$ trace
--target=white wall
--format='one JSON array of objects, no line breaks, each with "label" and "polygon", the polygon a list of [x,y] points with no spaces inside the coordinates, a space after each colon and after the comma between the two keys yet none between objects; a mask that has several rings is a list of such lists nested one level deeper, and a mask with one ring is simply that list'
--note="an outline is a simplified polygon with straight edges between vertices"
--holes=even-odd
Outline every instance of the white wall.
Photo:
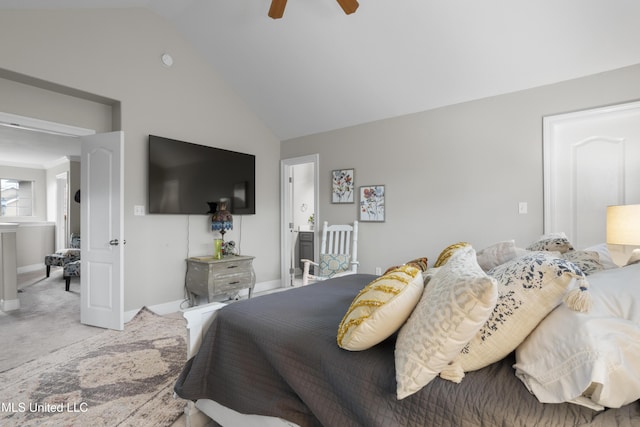
[{"label": "white wall", "polygon": [[[384,268],[421,256],[427,256],[432,266],[442,248],[458,241],[468,241],[479,249],[500,240],[514,239],[522,248],[543,233],[543,183],[542,120],[543,116],[640,99],[640,65],[534,89],[452,106],[286,141],[281,144],[281,158],[320,153],[320,215],[316,223],[353,221],[357,216],[357,205],[338,205],[330,203],[329,177],[332,169],[355,167],[355,185],[386,184],[386,223],[360,223],[359,256],[362,272],[374,273],[376,266]],[[528,215],[517,214],[520,200],[528,203]]]},{"label": "white wall", "polygon": [[[0,15],[0,40],[1,66],[10,72],[114,100],[113,129],[123,129],[125,136],[125,271],[125,310],[176,300],[184,296],[185,257],[211,253],[213,236],[208,230],[206,216],[157,215],[133,216],[133,205],[146,205],[147,191],[146,175],[147,137],[151,134],[248,153],[256,155],[256,214],[234,219],[234,230],[225,237],[239,242],[242,252],[256,256],[254,264],[258,282],[279,279],[279,226],[279,189],[279,141],[230,89],[219,76],[161,17],[142,9],[105,10],[5,11]],[[30,99],[19,98],[0,102],[3,111],[92,128],[85,124],[78,124],[72,117],[60,118],[59,105],[33,105]],[[175,58],[173,68],[163,67],[159,57],[167,51]],[[16,106],[14,110],[5,108],[5,103]]]}]

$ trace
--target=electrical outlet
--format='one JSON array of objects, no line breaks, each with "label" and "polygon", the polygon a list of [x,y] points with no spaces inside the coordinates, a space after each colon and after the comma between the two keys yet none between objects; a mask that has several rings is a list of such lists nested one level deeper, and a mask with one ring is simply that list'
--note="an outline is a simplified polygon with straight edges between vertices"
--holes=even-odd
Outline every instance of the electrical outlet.
[{"label": "electrical outlet", "polygon": [[143,205],[134,205],[134,216],[144,216],[145,214],[145,206]]},{"label": "electrical outlet", "polygon": [[527,202],[519,202],[518,207],[518,213],[521,214],[527,214],[528,212],[528,206]]},{"label": "electrical outlet", "polygon": [[380,275],[382,274],[382,270],[381,267],[376,267],[375,269],[375,273],[376,275]]}]

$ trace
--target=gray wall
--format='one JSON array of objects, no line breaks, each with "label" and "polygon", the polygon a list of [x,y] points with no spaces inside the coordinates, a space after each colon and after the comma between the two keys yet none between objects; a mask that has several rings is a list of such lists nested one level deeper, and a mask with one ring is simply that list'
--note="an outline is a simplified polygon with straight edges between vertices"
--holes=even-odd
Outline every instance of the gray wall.
[{"label": "gray wall", "polygon": [[[360,223],[359,256],[362,272],[373,273],[378,266],[384,268],[420,256],[428,256],[432,265],[444,246],[459,241],[468,241],[479,249],[500,240],[514,239],[522,248],[543,233],[543,179],[542,120],[544,116],[626,102],[640,99],[640,65],[529,90],[480,100],[286,141],[281,144],[281,158],[289,158],[316,153],[320,154],[320,202],[318,224],[327,219],[331,223],[354,221],[358,206],[330,204],[329,176],[332,169],[355,168],[355,185],[386,184],[386,223]],[[519,201],[528,202],[528,215],[517,214]]]},{"label": "gray wall", "polygon": [[[257,163],[256,214],[234,219],[235,229],[226,235],[227,239],[239,241],[243,253],[257,256],[254,263],[258,282],[279,279],[279,141],[230,89],[213,69],[158,15],[143,9],[104,10],[4,11],[0,16],[0,66],[5,69],[1,76],[38,84],[42,82],[69,89],[70,94],[92,94],[100,105],[113,100],[112,129],[125,131],[125,187],[124,200],[125,222],[125,310],[177,300],[184,297],[185,257],[212,253],[213,236],[208,230],[206,216],[163,215],[133,216],[133,205],[147,205],[146,161],[148,134],[155,134],[191,142],[255,154]],[[38,103],[24,91],[15,96],[0,96],[0,111],[91,128],[92,117],[84,117],[84,112],[60,111],[65,105],[72,110],[76,107],[71,100],[66,104]],[[159,57],[167,51],[175,58],[173,68],[163,67]]]},{"label": "gray wall", "polygon": [[22,222],[18,228],[16,234],[16,259],[18,271],[20,273],[31,271],[40,268],[44,265],[44,257],[49,254],[53,253],[55,249],[55,224],[42,222],[34,223]]}]

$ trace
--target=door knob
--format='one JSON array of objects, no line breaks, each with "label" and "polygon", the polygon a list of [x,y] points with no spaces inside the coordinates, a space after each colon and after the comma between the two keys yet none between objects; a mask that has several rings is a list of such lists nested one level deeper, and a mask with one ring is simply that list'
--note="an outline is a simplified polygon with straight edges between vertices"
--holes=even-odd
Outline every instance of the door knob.
[{"label": "door knob", "polygon": [[109,240],[109,244],[113,246],[117,246],[119,245],[119,241],[118,239],[114,239],[110,241]]}]

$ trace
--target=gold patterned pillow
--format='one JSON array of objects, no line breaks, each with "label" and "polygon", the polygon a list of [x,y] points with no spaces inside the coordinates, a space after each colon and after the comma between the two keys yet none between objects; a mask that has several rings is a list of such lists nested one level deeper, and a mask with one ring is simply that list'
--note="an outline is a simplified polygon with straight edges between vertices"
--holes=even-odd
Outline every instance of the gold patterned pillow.
[{"label": "gold patterned pillow", "polygon": [[456,251],[460,249],[471,245],[466,242],[459,242],[449,246],[442,251],[438,257],[433,267],[439,267],[443,266]]},{"label": "gold patterned pillow", "polygon": [[[425,257],[420,257],[422,258],[417,258],[410,261],[402,265],[410,265],[415,267],[419,269],[424,272],[427,271],[428,267],[428,259]],[[390,267],[383,273],[385,274],[399,267],[401,267],[397,265],[395,266]]]},{"label": "gold patterned pillow", "polygon": [[420,298],[423,290],[422,270],[410,265],[404,265],[391,270],[386,274],[375,279],[359,292],[352,302],[338,329],[337,342],[340,347],[347,350],[358,351],[367,349],[383,341],[397,331],[407,319]]}]

